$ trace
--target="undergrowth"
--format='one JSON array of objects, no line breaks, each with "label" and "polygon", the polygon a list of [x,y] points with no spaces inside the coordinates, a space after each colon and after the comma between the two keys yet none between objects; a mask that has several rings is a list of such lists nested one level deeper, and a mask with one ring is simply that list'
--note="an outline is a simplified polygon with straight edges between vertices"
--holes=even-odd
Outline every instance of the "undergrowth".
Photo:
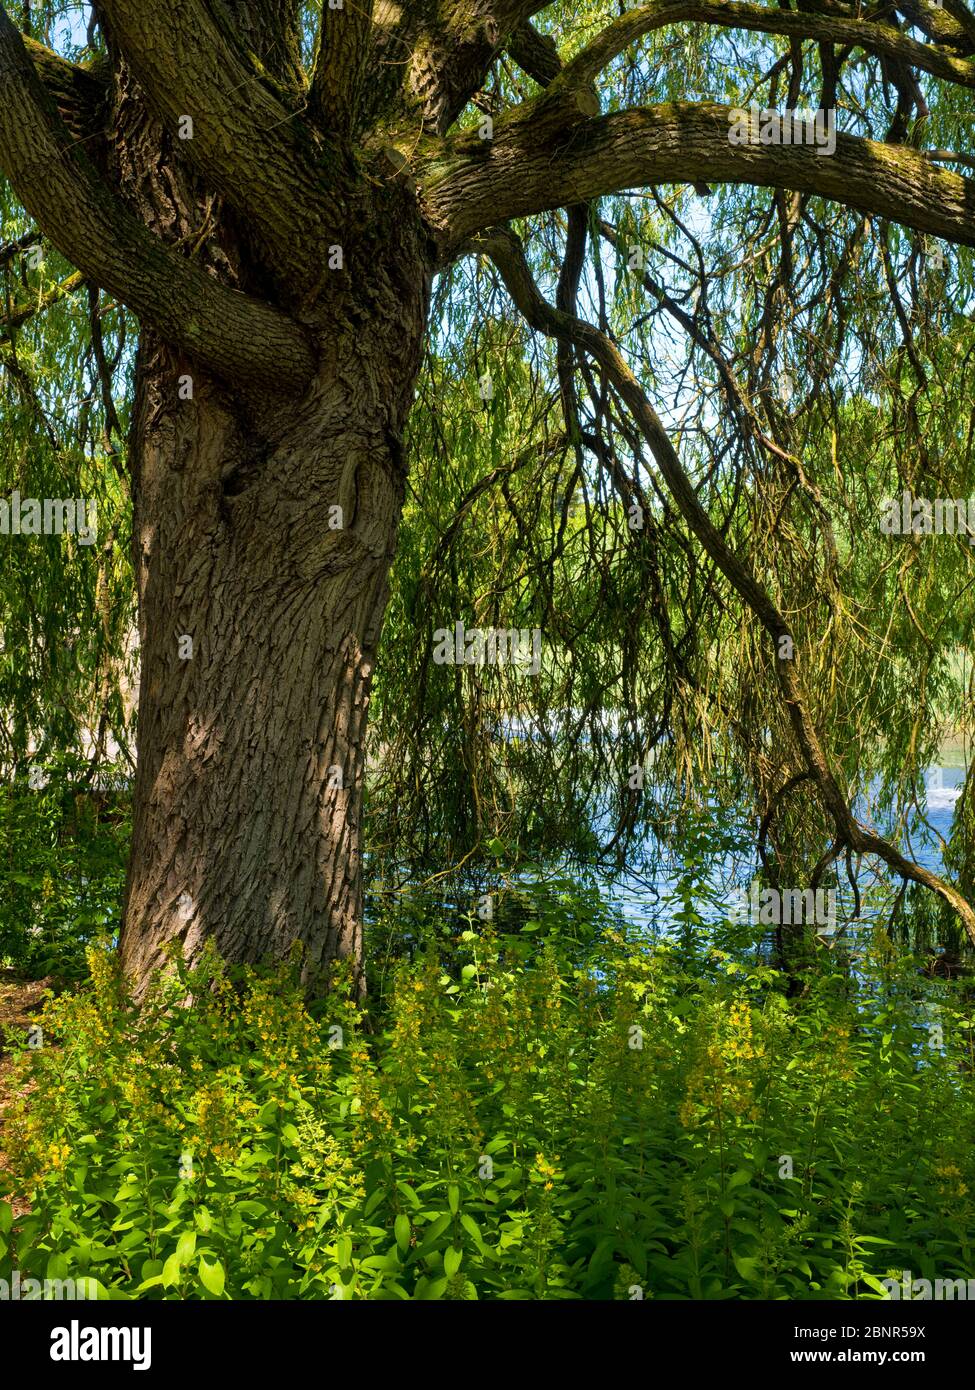
[{"label": "undergrowth", "polygon": [[365,1016],[338,979],[323,1008],[305,1008],[294,966],[232,978],[214,955],[191,973],[177,960],[140,1010],[129,1001],[107,944],[89,950],[90,980],[83,989],[51,998],[18,1064],[31,1091],[5,1114],[9,1199],[30,1205],[22,1218],[0,1203],[0,1276],[92,1278],[101,1296],[145,1298],[558,1299],[881,1298],[884,1277],[970,1277],[975,1180],[972,1019],[880,938],[850,966],[810,972],[801,998],[788,1000],[774,971],[714,952],[689,968],[677,948],[606,933],[583,965],[562,958],[554,932],[527,957],[503,937],[472,929],[398,964],[379,1023]]}]

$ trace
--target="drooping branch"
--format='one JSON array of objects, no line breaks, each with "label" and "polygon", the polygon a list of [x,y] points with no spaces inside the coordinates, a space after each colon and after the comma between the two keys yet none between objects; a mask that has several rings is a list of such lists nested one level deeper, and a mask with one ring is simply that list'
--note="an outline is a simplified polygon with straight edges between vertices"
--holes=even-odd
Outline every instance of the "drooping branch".
[{"label": "drooping branch", "polygon": [[10,339],[14,332],[24,324],[84,286],[85,281],[81,273],[77,271],[30,302],[24,302],[13,305],[10,312],[0,316],[0,342]]},{"label": "drooping branch", "polygon": [[[697,345],[714,363],[731,407],[746,423],[751,434],[767,449],[781,457],[789,458],[764,432],[751,404],[741,390],[727,361],[701,329],[695,317],[684,310],[645,272],[640,273],[645,289],[660,301]],[[547,87],[565,70],[557,48],[550,36],[540,34],[529,21],[524,21],[516,30],[508,46],[508,52],[521,67],[543,87]],[[625,255],[625,247],[617,229],[603,219],[598,219],[600,234],[611,244],[619,255]],[[560,382],[564,402],[571,377],[564,379],[566,350],[565,345],[561,345],[559,359]],[[575,310],[574,301],[570,306],[557,299],[557,308]],[[567,242],[567,253],[572,240],[572,210],[570,210],[570,236]],[[580,260],[576,276],[576,285],[582,268]],[[574,232],[578,238],[578,225]]]},{"label": "drooping branch", "polygon": [[562,79],[496,124],[492,142],[458,136],[417,167],[427,209],[446,256],[470,235],[496,223],[638,187],[666,183],[730,183],[756,185],[817,195],[954,242],[975,246],[975,181],[938,168],[918,150],[837,133],[835,154],[820,153],[813,145],[732,144],[729,140],[734,108],[710,103],[669,103],[586,120],[582,86],[567,87]]},{"label": "drooping branch", "polygon": [[272,82],[256,57],[245,54],[216,22],[203,0],[103,0],[101,8],[111,33],[168,130],[182,138],[181,148],[214,189],[223,194],[253,229],[267,255],[269,268],[279,281],[302,290],[318,269],[309,265],[308,247],[322,244],[339,223],[325,146],[317,145],[300,114],[304,96]]},{"label": "drooping branch", "polygon": [[44,408],[30,374],[18,359],[14,348],[6,343],[0,343],[0,367],[9,375],[22,402],[52,446],[56,451],[60,446],[58,436]]},{"label": "drooping branch", "polygon": [[127,485],[129,478],[119,459],[115,440],[123,440],[123,432],[113,398],[113,374],[121,357],[124,341],[124,321],[123,317],[117,360],[111,364],[106,353],[101,319],[100,290],[94,286],[88,286],[88,315],[92,350],[101,393],[104,416],[103,437],[107,455],[111,459],[121,481]]},{"label": "drooping branch", "polygon": [[961,919],[970,940],[975,944],[975,911],[962,894],[936,874],[906,858],[892,844],[862,827],[853,815],[833,771],[810,712],[809,702],[802,685],[797,654],[784,659],[782,639],[792,637],[788,624],[745,560],[734,554],[706,512],[659,417],[620,352],[609,337],[581,319],[551,306],[537,289],[518,239],[507,229],[497,227],[475,239],[474,248],[488,253],[497,266],[514,302],[532,328],[558,340],[569,343],[598,363],[631,413],[678,508],[689,529],[772,639],[776,674],[792,730],[804,762],[835,825],[838,844],[855,852],[875,855],[904,878],[922,884],[947,902]]},{"label": "drooping branch", "polygon": [[309,92],[309,108],[313,117],[323,128],[343,136],[351,135],[359,115],[359,97],[372,28],[373,0],[348,0],[347,4],[335,11],[323,5],[318,49]]},{"label": "drooping branch", "polygon": [[224,378],[243,384],[299,391],[314,370],[313,356],[300,328],[285,315],[259,301],[229,289],[158,240],[111,191],[60,120],[39,79],[16,28],[0,4],[0,167],[45,235],[86,278],[113,294],[171,343]]}]

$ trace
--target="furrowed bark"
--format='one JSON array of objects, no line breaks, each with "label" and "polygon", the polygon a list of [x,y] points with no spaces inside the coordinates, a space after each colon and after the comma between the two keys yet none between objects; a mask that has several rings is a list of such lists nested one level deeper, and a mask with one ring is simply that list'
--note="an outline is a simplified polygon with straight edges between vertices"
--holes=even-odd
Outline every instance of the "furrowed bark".
[{"label": "furrowed bark", "polygon": [[375,43],[365,96],[370,123],[377,127],[402,127],[417,135],[417,117],[424,132],[443,135],[482,86],[492,64],[520,23],[545,7],[534,0],[419,0],[407,6],[392,0],[375,0]]},{"label": "furrowed bark", "polygon": [[[354,275],[329,270],[305,316],[316,368],[300,396],[251,389],[246,396],[207,373],[195,376],[191,399],[178,392],[180,365],[169,343],[146,333],[140,346],[132,440],[134,562],[140,605],[141,670],[133,838],[119,951],[138,998],[174,949],[194,963],[208,940],[232,963],[279,959],[298,948],[307,992],[325,989],[333,960],[350,958],[362,983],[361,821],[365,720],[406,478],[401,436],[419,363],[429,297],[431,248],[407,188],[377,179],[366,183],[372,244],[359,255]],[[199,214],[192,201],[206,192],[176,178],[145,94],[135,85],[125,95],[118,161],[127,198],[154,233],[177,237]],[[220,239],[227,274],[245,263],[229,220]]]},{"label": "furrowed bark", "polygon": [[341,10],[331,10],[323,6],[318,49],[309,92],[309,108],[313,118],[326,129],[343,136],[350,136],[360,115],[359,101],[361,85],[372,31],[372,0],[349,0]]},{"label": "furrowed bark", "polygon": [[877,856],[905,878],[923,885],[947,902],[958,915],[971,942],[975,945],[975,911],[961,893],[934,873],[906,858],[888,842],[857,823],[837,782],[809,710],[796,659],[779,658],[779,638],[792,636],[789,626],[746,562],[733,554],[701,504],[664,427],[619,350],[608,337],[589,324],[548,304],[535,285],[517,237],[505,229],[497,229],[477,239],[476,248],[491,255],[517,307],[534,329],[583,350],[601,366],[631,412],[688,527],[774,641],[777,678],[796,741],[808,770],[836,827],[839,847]]},{"label": "furrowed bark", "polygon": [[61,122],[37,76],[19,34],[0,5],[0,166],[45,235],[87,278],[120,299],[172,343],[225,378],[269,388],[297,391],[309,380],[315,365],[311,347],[298,325],[280,311],[226,287],[163,244],[131,212],[103,180]]},{"label": "furrowed bark", "polygon": [[[390,400],[401,419],[401,386],[372,361],[368,378],[355,372],[355,347],[346,343],[350,371],[321,381],[270,448],[243,423],[230,398],[203,384],[192,401],[176,406],[171,375],[147,360],[139,381],[135,515],[142,643],[138,759],[132,849],[121,946],[122,961],[139,997],[174,944],[192,964],[208,939],[234,963],[284,958],[295,945],[302,949],[302,975],[310,994],[325,987],[330,962],[348,956],[362,975],[361,809],[366,715],[405,480],[386,419]],[[342,507],[343,528],[329,529],[332,506]]]},{"label": "furrowed bark", "polygon": [[139,997],[174,945],[192,963],[208,939],[232,962],[279,959],[300,947],[304,982],[310,995],[326,988],[331,961],[350,957],[362,988],[362,806],[366,717],[407,475],[400,439],[418,367],[429,289],[429,269],[407,235],[391,282],[382,265],[362,288],[364,310],[357,326],[322,325],[322,366],[305,397],[282,412],[269,400],[258,425],[217,382],[197,382],[193,401],[179,402],[168,355],[148,342],[141,351],[133,434],[135,564],[139,588],[142,667],[133,838],[120,954]]},{"label": "furrowed bark", "polygon": [[837,133],[835,155],[819,155],[813,146],[758,146],[729,144],[732,108],[709,103],[677,103],[631,110],[587,120],[577,104],[582,88],[555,85],[496,124],[493,141],[459,137],[419,164],[417,172],[428,213],[447,257],[469,235],[500,222],[632,188],[664,183],[719,183],[748,184],[814,194],[959,244],[975,245],[975,181],[938,168],[916,150]]},{"label": "furrowed bark", "polygon": [[962,0],[948,0],[947,4],[937,5],[927,0],[899,0],[897,8],[907,19],[913,27],[917,28],[938,44],[964,54],[971,54],[975,49],[972,31],[972,17],[969,11],[963,24],[956,16],[965,10]]},{"label": "furrowed bark", "polygon": [[110,32],[167,129],[175,136],[191,117],[192,136],[181,140],[182,150],[211,186],[226,196],[259,242],[269,269],[280,285],[292,285],[296,302],[321,268],[309,262],[308,249],[335,241],[343,213],[334,156],[302,119],[303,94],[272,83],[257,58],[243,54],[213,18],[202,0],[104,0],[102,7]]},{"label": "furrowed bark", "polygon": [[222,24],[229,41],[253,54],[271,76],[296,89],[305,87],[306,79],[302,65],[302,20],[303,0],[207,0],[215,19]]},{"label": "furrowed bark", "polygon": [[103,68],[88,68],[68,61],[32,38],[23,35],[23,41],[40,79],[48,94],[55,103],[63,121],[74,137],[90,143],[92,139],[105,138],[99,129],[108,92],[108,75]]},{"label": "furrowed bark", "polygon": [[517,65],[543,87],[552,82],[562,69],[563,64],[555,42],[551,36],[539,33],[529,21],[525,20],[514,29],[507,43],[507,52]]}]

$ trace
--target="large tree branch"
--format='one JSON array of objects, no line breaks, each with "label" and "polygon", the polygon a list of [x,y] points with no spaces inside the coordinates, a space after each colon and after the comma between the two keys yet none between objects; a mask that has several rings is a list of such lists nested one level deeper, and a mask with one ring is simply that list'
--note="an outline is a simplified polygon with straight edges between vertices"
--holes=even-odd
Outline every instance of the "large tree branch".
[{"label": "large tree branch", "polygon": [[811,714],[796,658],[782,659],[781,638],[792,636],[788,624],[746,561],[732,551],[702,505],[663,424],[615,343],[605,334],[574,315],[552,307],[541,295],[532,277],[518,239],[508,229],[496,228],[478,238],[474,248],[488,252],[498,268],[515,304],[533,329],[587,354],[601,367],[632,415],[681,514],[693,535],[757,618],[774,643],[775,668],[786,711],[804,761],[835,824],[839,843],[855,852],[875,854],[905,878],[921,884],[940,896],[959,915],[970,941],[975,945],[975,911],[959,891],[929,870],[909,860],[885,840],[862,827],[852,813],[832,769]]},{"label": "large tree branch", "polygon": [[417,0],[409,5],[395,0],[375,0],[375,41],[365,100],[373,126],[391,129],[404,122],[414,132],[417,112],[425,131],[443,135],[484,82],[492,63],[521,23],[545,6],[546,0]]},{"label": "large tree branch", "polygon": [[350,136],[359,117],[359,94],[371,36],[373,0],[347,0],[342,9],[332,10],[323,4],[318,48],[309,93],[309,107],[314,118],[322,127],[342,136]]},{"label": "large tree branch", "polygon": [[896,8],[908,19],[911,24],[936,42],[964,53],[971,53],[975,47],[973,40],[973,23],[971,14],[960,0],[948,0],[947,4],[934,3],[930,0],[898,0]]},{"label": "large tree branch", "polygon": [[175,136],[188,130],[183,117],[193,118],[192,135],[181,142],[186,154],[214,189],[222,193],[254,230],[269,258],[269,268],[299,291],[318,274],[321,267],[309,265],[308,248],[322,243],[337,226],[335,188],[323,145],[317,145],[301,116],[301,95],[276,86],[253,55],[245,58],[201,0],[102,0],[101,7],[110,31],[164,123]]},{"label": "large tree branch", "polygon": [[231,42],[257,57],[270,73],[288,85],[304,89],[307,79],[302,63],[303,12],[307,7],[306,0],[206,0],[207,5],[224,28]]},{"label": "large tree branch", "polygon": [[676,103],[625,111],[585,121],[577,103],[585,91],[576,86],[566,88],[561,81],[496,125],[493,142],[458,136],[417,167],[427,211],[446,258],[473,232],[503,221],[629,189],[667,183],[737,183],[785,189],[820,196],[960,244],[975,245],[975,181],[935,167],[923,153],[904,146],[885,144],[837,133],[835,154],[820,153],[811,145],[732,145],[729,140],[733,108],[709,103]]},{"label": "large tree branch", "polygon": [[507,44],[507,52],[520,68],[542,86],[546,86],[557,77],[563,66],[556,43],[550,35],[539,33],[528,20],[524,20],[512,31]]},{"label": "large tree branch", "polygon": [[152,235],[101,179],[77,142],[72,140],[48,98],[16,29],[0,4],[0,167],[45,235],[85,277],[115,295],[171,343],[229,381],[298,391],[314,370],[314,357],[299,327],[279,311],[224,286]]}]

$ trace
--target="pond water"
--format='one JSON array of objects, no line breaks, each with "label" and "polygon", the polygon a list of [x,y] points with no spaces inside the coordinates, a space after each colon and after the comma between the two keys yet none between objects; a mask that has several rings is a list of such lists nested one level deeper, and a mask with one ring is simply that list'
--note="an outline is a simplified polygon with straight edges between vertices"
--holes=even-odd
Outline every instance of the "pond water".
[{"label": "pond water", "polygon": [[[754,846],[757,826],[742,837],[743,848],[735,853],[713,856],[692,872],[687,850],[677,849],[662,858],[656,853],[652,870],[618,873],[552,864],[538,874],[516,875],[512,886],[548,881],[554,891],[585,888],[608,909],[647,936],[672,938],[681,931],[682,918],[711,926],[728,919],[760,868]],[[937,764],[928,769],[922,812],[907,813],[898,847],[917,863],[938,873],[943,872],[943,845],[950,834],[958,799],[964,781],[967,751],[959,739],[943,745]],[[410,916],[429,920],[431,910],[446,922],[460,923],[476,911],[475,890],[443,880],[436,886],[416,886],[415,880],[396,891],[379,889],[384,911],[394,902]],[[851,862],[861,899],[860,923],[865,925],[892,903],[901,881],[889,879],[879,861]],[[835,900],[837,925],[850,924],[855,918],[855,896],[841,858]],[[879,819],[866,800],[855,808],[861,821],[898,843],[893,827]],[[369,915],[374,917],[380,899],[372,896]]]},{"label": "pond water", "polygon": [[[907,817],[907,828],[899,847],[917,863],[939,874],[943,872],[943,843],[948,839],[965,776],[965,749],[959,740],[943,746],[938,763],[927,770],[923,817],[915,813]],[[603,896],[617,908],[627,921],[651,933],[672,932],[675,906],[679,902],[683,867],[677,854],[666,869],[657,873],[651,883],[631,875],[602,879]],[[706,921],[715,921],[722,917],[759,870],[758,859],[726,857],[712,865],[695,897],[695,906]],[[858,888],[866,903],[891,897],[890,885],[877,863],[853,863]],[[837,897],[839,920],[853,916],[855,898],[840,861],[841,881]],[[882,833],[890,834],[891,827],[873,819],[866,804],[855,808],[862,821]],[[869,905],[864,907],[863,916],[870,917]]]}]

